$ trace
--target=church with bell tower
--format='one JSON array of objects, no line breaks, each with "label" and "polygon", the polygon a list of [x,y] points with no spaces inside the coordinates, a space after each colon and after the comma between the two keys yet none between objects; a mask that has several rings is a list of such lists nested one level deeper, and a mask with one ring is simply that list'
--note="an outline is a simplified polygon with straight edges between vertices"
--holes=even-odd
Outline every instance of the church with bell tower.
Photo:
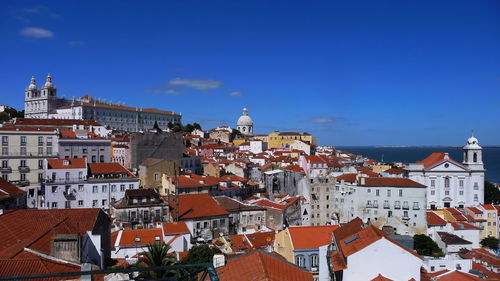
[{"label": "church with bell tower", "polygon": [[426,186],[427,194],[427,209],[438,209],[454,207],[460,208],[473,206],[477,206],[484,203],[484,188],[485,172],[482,154],[482,148],[479,144],[478,139],[472,136],[467,140],[463,150],[463,162],[455,161],[448,153],[442,152],[434,152],[423,160],[408,164],[405,168],[407,177]]},{"label": "church with bell tower", "polygon": [[55,114],[58,106],[57,92],[57,88],[52,82],[52,78],[50,74],[47,75],[45,84],[41,88],[37,88],[35,76],[31,78],[30,85],[26,88],[25,93],[25,118],[49,118],[49,114]]}]

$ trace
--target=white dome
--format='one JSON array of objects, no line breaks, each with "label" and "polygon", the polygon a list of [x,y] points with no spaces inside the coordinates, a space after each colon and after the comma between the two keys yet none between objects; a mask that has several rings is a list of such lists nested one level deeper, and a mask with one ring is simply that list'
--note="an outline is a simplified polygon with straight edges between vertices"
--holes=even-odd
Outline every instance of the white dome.
[{"label": "white dome", "polygon": [[253,122],[251,118],[248,116],[248,112],[246,108],[243,108],[243,113],[239,118],[237,122],[237,126],[253,126]]},{"label": "white dome", "polygon": [[47,87],[51,87],[53,86],[52,79],[51,75],[49,73],[46,79],[46,82],[44,86],[44,87],[49,88]]},{"label": "white dome", "polygon": [[467,143],[465,147],[463,148],[476,149],[480,149],[481,147],[479,145],[477,138],[476,138],[473,136],[471,136],[467,141]]},{"label": "white dome", "polygon": [[35,77],[33,76],[31,79],[30,84],[28,88],[28,89],[32,90],[30,89],[37,89]]}]

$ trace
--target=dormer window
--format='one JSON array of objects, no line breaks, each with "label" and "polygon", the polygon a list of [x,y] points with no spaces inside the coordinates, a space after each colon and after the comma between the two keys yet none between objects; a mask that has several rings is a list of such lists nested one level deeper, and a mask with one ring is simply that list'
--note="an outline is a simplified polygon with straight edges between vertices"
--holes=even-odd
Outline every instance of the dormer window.
[{"label": "dormer window", "polygon": [[63,160],[63,165],[69,165],[69,161],[67,160]]},{"label": "dormer window", "polygon": [[134,241],[137,242],[141,242],[141,238],[139,237],[135,237]]},{"label": "dormer window", "polygon": [[160,241],[160,236],[155,236],[155,241]]}]

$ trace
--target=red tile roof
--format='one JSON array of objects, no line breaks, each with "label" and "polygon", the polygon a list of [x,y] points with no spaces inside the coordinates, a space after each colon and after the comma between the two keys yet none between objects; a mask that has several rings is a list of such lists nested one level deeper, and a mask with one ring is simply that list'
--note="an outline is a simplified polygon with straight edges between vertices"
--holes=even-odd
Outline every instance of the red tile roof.
[{"label": "red tile roof", "polygon": [[493,211],[497,209],[493,206],[494,205],[489,204],[482,204],[481,206],[486,210],[488,210]]},{"label": "red tile roof", "polygon": [[380,274],[378,276],[371,280],[372,281],[395,281],[391,279],[385,277]]},{"label": "red tile roof", "polygon": [[[365,183],[361,186],[377,186],[398,187],[416,187],[425,188],[426,186],[416,182],[407,178],[377,177],[366,177],[365,179],[364,177]],[[363,181],[361,179],[357,181],[359,182]]]},{"label": "red tile roof", "polygon": [[20,189],[16,186],[7,181],[2,178],[0,178],[0,200],[8,198],[25,193],[26,192]]},{"label": "red tile roof", "polygon": [[466,209],[467,209],[474,213],[475,214],[483,214],[483,212],[479,209],[475,207],[466,207]]},{"label": "red tile roof", "polygon": [[427,211],[426,213],[427,217],[427,222],[428,226],[439,226],[443,225],[443,226],[447,224],[447,222],[438,215],[435,213],[431,211]]},{"label": "red tile roof", "polygon": [[50,169],[82,169],[86,168],[87,164],[87,163],[85,158],[69,158],[67,159],[47,159],[48,167]]},{"label": "red tile roof", "polygon": [[[442,152],[434,152],[425,159],[424,160],[416,161],[416,163],[418,163],[423,164],[425,169],[429,168],[442,162],[445,161],[445,157],[446,153]],[[448,156],[449,161],[452,162],[457,165],[460,166],[464,167],[462,164],[456,161],[450,157]]]},{"label": "red tile roof", "polygon": [[314,155],[308,155],[304,156],[304,157],[307,162],[314,163],[325,163],[326,161],[322,158],[318,156]]},{"label": "red tile roof", "polygon": [[153,228],[151,229],[146,229],[126,230],[122,230],[122,234],[119,243],[120,246],[129,246],[146,245],[157,242],[163,242],[163,237],[161,228]]},{"label": "red tile roof", "polygon": [[[313,277],[312,274],[272,254],[259,250],[253,252],[228,259],[226,265],[216,269],[218,276],[221,281],[231,281],[235,280],[242,281],[253,281],[257,280],[268,281],[281,281],[285,280],[290,281],[312,281]],[[208,277],[203,280],[209,280]]]},{"label": "red tile roof", "polygon": [[62,138],[69,139],[76,139],[77,137],[77,136],[76,132],[70,131],[64,131],[60,132],[60,134],[61,139]]},{"label": "red tile roof", "polygon": [[298,173],[305,174],[304,170],[298,165],[289,165],[284,168],[283,169],[283,170],[287,170],[294,171]]},{"label": "red tile roof", "polygon": [[391,168],[382,172],[385,172],[383,173],[394,174],[403,174],[404,172],[404,170],[400,168]]},{"label": "red tile roof", "polygon": [[94,229],[99,214],[104,215],[102,209],[54,209],[52,210],[20,210],[6,211],[0,218],[0,225],[3,229],[0,232],[0,258],[12,258],[19,254],[25,248],[30,248],[50,255],[50,246],[52,235],[57,234],[77,234],[82,235],[86,231],[90,231]]},{"label": "red tile roof", "polygon": [[356,182],[357,176],[359,174],[355,173],[350,173],[348,174],[344,174],[337,177],[336,178],[337,181],[341,181],[344,180],[344,181],[353,183]]},{"label": "red tile roof", "polygon": [[[47,274],[67,272],[77,272],[81,271],[81,267],[79,265],[54,258],[41,256],[30,252],[24,251],[21,258],[11,259],[0,259],[0,276],[9,276],[32,275]],[[43,278],[32,279],[35,280],[43,281],[66,280],[79,280],[79,276],[67,276],[63,277]]]},{"label": "red tile roof", "polygon": [[182,234],[186,233],[190,233],[190,232],[185,222],[173,222],[169,223],[164,223],[162,224],[163,230],[165,235]]},{"label": "red tile roof", "polygon": [[[209,194],[189,194],[187,195],[178,195],[179,205],[179,219],[190,219],[206,217],[215,216],[222,216],[230,214],[216,202]],[[173,210],[171,215],[175,216],[177,211]],[[173,202],[171,202],[172,208],[173,206]]]},{"label": "red tile roof", "polygon": [[462,222],[451,222],[452,227],[456,230],[477,230],[478,228],[468,223]]},{"label": "red tile roof", "polygon": [[441,275],[434,277],[436,281],[484,281],[484,279],[483,279],[471,274],[455,270],[451,272],[447,272]]},{"label": "red tile roof", "polygon": [[[322,246],[330,244],[332,241],[332,233],[341,226],[335,225],[325,225],[323,226],[290,226],[288,229],[290,234],[294,249],[316,249]],[[314,237],[314,239],[310,238]]]},{"label": "red tile roof", "polygon": [[437,233],[440,237],[443,242],[448,245],[459,245],[472,244],[472,242],[466,240],[461,238],[458,236],[457,235],[446,232],[437,232]]}]

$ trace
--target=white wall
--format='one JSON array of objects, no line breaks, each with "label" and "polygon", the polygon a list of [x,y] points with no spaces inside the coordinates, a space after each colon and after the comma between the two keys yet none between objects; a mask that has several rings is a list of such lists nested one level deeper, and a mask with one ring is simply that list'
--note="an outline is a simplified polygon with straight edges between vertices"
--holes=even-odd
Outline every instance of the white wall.
[{"label": "white wall", "polygon": [[344,281],[348,281],[371,280],[380,274],[387,278],[394,280],[409,280],[413,277],[416,281],[420,281],[420,271],[423,261],[400,247],[387,240],[382,238],[363,249],[347,257],[347,263],[348,267],[343,272]]}]

